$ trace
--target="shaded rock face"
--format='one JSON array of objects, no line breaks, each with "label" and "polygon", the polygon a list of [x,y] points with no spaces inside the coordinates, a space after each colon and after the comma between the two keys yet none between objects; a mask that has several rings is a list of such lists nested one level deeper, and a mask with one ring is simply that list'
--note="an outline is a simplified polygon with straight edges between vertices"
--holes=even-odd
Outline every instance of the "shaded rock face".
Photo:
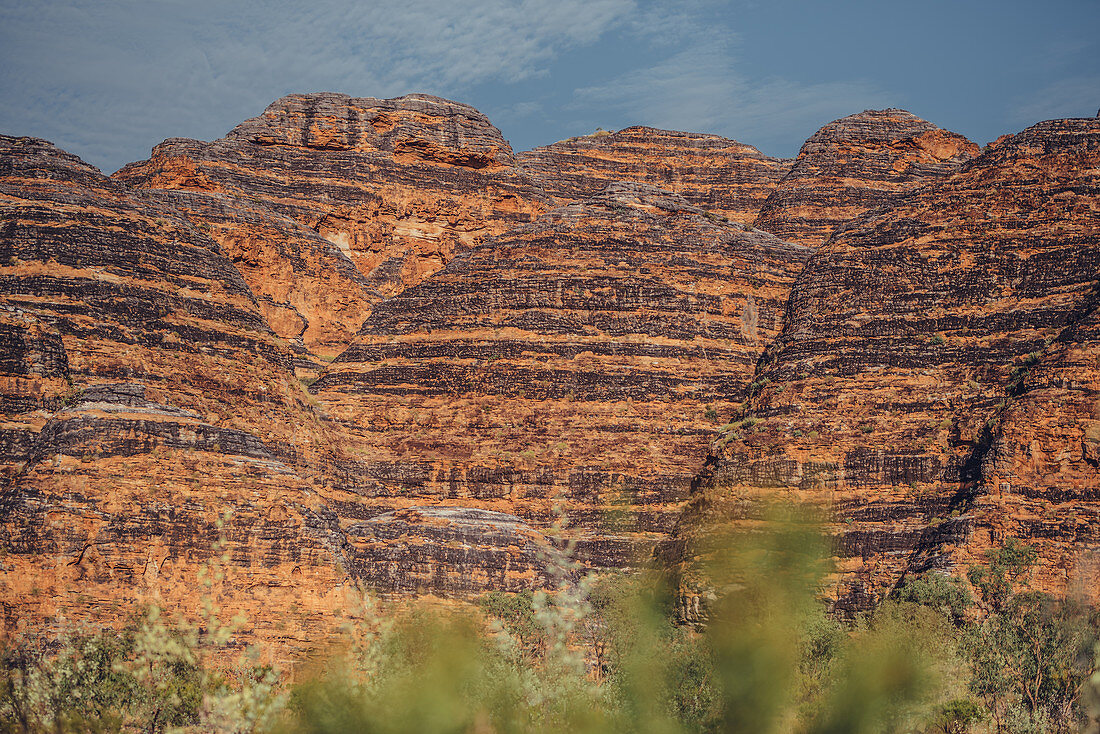
[{"label": "shaded rock face", "polygon": [[206,227],[247,279],[276,332],[286,340],[301,339],[304,348],[315,355],[333,357],[348,343],[374,303],[432,275],[458,254],[513,225],[527,221],[547,208],[546,197],[516,169],[511,149],[495,127],[473,107],[421,94],[385,100],[324,93],[286,96],[270,105],[261,116],[242,123],[225,137],[211,143],[171,138],[155,148],[150,160],[125,166],[114,177],[136,187],[173,191],[171,200],[195,222]]},{"label": "shaded rock face", "polygon": [[1065,590],[1068,577],[1095,546],[1098,479],[1089,435],[1095,421],[1095,290],[1100,269],[1100,122],[1087,119],[1044,122],[1001,142],[945,180],[912,191],[844,227],[816,253],[794,286],[784,331],[760,361],[749,413],[760,422],[728,431],[701,481],[704,490],[682,527],[688,536],[708,513],[723,518],[744,511],[744,499],[780,490],[837,513],[836,540],[842,578],[836,603],[841,611],[874,603],[903,573],[935,567],[959,570],[1011,534],[1039,545],[1044,555],[1038,578],[1045,589]]},{"label": "shaded rock face", "polygon": [[810,251],[736,225],[717,223],[680,197],[640,184],[618,184],[588,201],[556,209],[528,225],[486,241],[425,282],[377,306],[355,340],[310,389],[349,433],[348,443],[359,456],[347,465],[342,485],[350,499],[338,512],[368,516],[414,505],[458,505],[514,515],[543,530],[553,522],[555,503],[565,511],[581,557],[593,566],[635,566],[672,527],[721,417],[730,415],[745,392],[756,358],[780,329],[788,290]]},{"label": "shaded rock face", "polygon": [[[0,369],[3,418],[0,446],[4,485],[0,500],[0,599],[7,627],[38,626],[61,611],[116,621],[133,611],[130,602],[163,599],[195,610],[199,592],[194,571],[210,559],[214,540],[224,531],[233,563],[226,589],[228,610],[248,611],[260,634],[304,644],[332,612],[328,594],[344,576],[336,564],[344,543],[296,465],[318,451],[322,436],[297,381],[290,376],[290,356],[265,323],[245,282],[213,241],[173,211],[133,193],[86,164],[39,139],[0,137],[0,334],[5,351]],[[288,623],[282,615],[299,603],[304,615]],[[217,524],[228,510],[234,514],[221,532]]]},{"label": "shaded rock face", "polygon": [[347,538],[354,549],[355,573],[377,589],[390,593],[421,593],[427,590],[452,596],[483,592],[488,589],[515,592],[545,585],[550,580],[544,575],[549,556],[546,537],[513,515],[471,508],[428,506],[414,506],[379,514],[347,528]]},{"label": "shaded rock face", "polygon": [[949,175],[978,153],[978,147],[964,137],[941,129],[902,109],[870,110],[835,121],[825,126],[806,141],[789,172],[769,195],[753,224],[788,241],[814,246],[822,244],[837,227],[876,207],[888,205],[892,197],[912,186]]},{"label": "shaded rock face", "polygon": [[578,200],[598,193],[610,183],[624,181],[644,183],[681,195],[691,204],[739,223],[750,224],[756,217],[765,200],[791,168],[792,161],[768,157],[755,148],[720,136],[672,131],[637,126],[610,133],[578,137],[518,154],[516,158],[521,168],[551,195],[563,200]]},{"label": "shaded rock face", "polygon": [[1044,587],[1057,590],[1077,587],[1095,599],[1100,585],[1100,311],[1100,293],[1095,292],[1057,337],[1034,361],[1030,358],[1010,384],[1006,404],[991,429],[992,443],[982,462],[982,492],[973,498],[976,530],[971,545],[977,548],[1010,537],[1025,537],[1038,547],[1041,563],[1036,573]]}]

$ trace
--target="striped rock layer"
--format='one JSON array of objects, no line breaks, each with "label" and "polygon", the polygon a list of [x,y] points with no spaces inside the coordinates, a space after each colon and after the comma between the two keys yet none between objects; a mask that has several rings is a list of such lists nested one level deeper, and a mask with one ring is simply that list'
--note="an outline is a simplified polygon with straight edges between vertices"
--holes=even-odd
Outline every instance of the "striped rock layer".
[{"label": "striped rock layer", "polygon": [[[717,223],[679,197],[641,184],[619,184],[584,202],[565,206],[478,246],[429,279],[376,307],[353,343],[310,389],[345,429],[358,456],[346,466],[347,502],[335,508],[342,516],[367,518],[413,505],[448,505],[509,514],[545,531],[561,507],[581,557],[595,567],[635,566],[672,527],[721,417],[731,415],[744,394],[756,359],[781,327],[788,290],[810,251],[734,224]],[[361,571],[370,577],[374,550],[365,549]]]},{"label": "striped rock layer", "polygon": [[962,136],[942,129],[906,111],[893,109],[869,110],[828,123],[806,141],[789,171],[767,197],[752,224],[787,240],[813,246],[821,245],[839,227],[873,208],[890,205],[892,197],[915,185],[940,178],[953,172],[979,152],[977,146]]},{"label": "striped rock layer", "polygon": [[548,208],[544,195],[517,170],[510,146],[486,117],[470,106],[426,95],[413,95],[387,100],[324,93],[286,96],[213,143],[171,138],[155,148],[150,160],[125,166],[114,177],[134,187],[172,191],[171,200],[216,239],[256,293],[278,335],[299,342],[307,354],[330,359],[343,349],[376,303],[438,271],[458,253]]},{"label": "striped rock layer", "polygon": [[635,128],[515,154],[483,115],[465,105],[417,94],[387,101],[318,93],[286,97],[213,143],[171,138],[111,179],[39,139],[0,138],[0,467],[0,599],[7,627],[39,625],[65,607],[116,620],[133,597],[196,606],[195,570],[207,563],[219,532],[229,543],[229,580],[216,594],[255,621],[255,634],[301,647],[335,624],[354,581],[392,592],[460,595],[544,584],[551,536],[576,540],[579,556],[592,567],[633,567],[661,542],[686,553],[702,530],[752,511],[744,498],[780,493],[835,512],[838,611],[870,606],[905,572],[962,568],[1010,535],[1039,545],[1041,588],[1063,590],[1080,577],[1096,538],[1100,415],[1096,405],[1097,121],[1044,122],[981,153],[964,139],[896,109],[862,113],[824,126],[792,165],[720,137]]},{"label": "striped rock layer", "polygon": [[1098,500],[1095,314],[1100,256],[1100,121],[1093,119],[1047,121],[1003,140],[948,178],[899,197],[892,205],[849,223],[815,254],[793,287],[785,329],[760,361],[746,418],[726,431],[701,480],[704,489],[682,524],[684,537],[695,534],[707,516],[727,519],[745,511],[744,498],[780,493],[834,511],[841,582],[836,603],[840,610],[866,607],[882,596],[905,573],[937,568],[960,571],[1010,536],[1036,544],[1042,560],[1035,579],[1040,588],[1064,591],[1074,577],[1088,576],[1089,558],[1100,546]]},{"label": "striped rock layer", "polygon": [[791,167],[792,161],[768,157],[755,148],[720,136],[662,130],[637,125],[610,133],[602,133],[570,139],[518,154],[516,160],[524,172],[557,199],[574,200],[597,194],[610,183],[624,181],[644,183],[681,195],[690,203],[714,214],[744,224],[752,224],[764,202]]},{"label": "striped rock layer", "polygon": [[330,622],[339,607],[333,591],[346,574],[338,566],[344,543],[296,465],[318,451],[322,429],[290,367],[290,355],[265,323],[247,285],[212,240],[171,209],[145,199],[42,140],[2,136],[0,140],[0,404],[0,465],[4,483],[0,501],[0,600],[6,629],[40,629],[57,615],[120,622],[135,612],[134,602],[167,604],[194,611],[203,590],[194,576],[199,566],[216,562],[212,550],[220,534],[232,559],[227,579],[208,592],[230,612],[263,609],[253,632],[300,647]]}]

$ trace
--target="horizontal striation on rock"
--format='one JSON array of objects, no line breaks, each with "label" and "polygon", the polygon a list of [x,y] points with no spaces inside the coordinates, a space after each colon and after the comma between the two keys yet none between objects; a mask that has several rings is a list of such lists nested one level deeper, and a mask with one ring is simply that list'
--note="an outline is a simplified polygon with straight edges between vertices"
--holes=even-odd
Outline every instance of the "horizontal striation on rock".
[{"label": "horizontal striation on rock", "polygon": [[792,161],[767,156],[751,146],[715,135],[670,131],[635,125],[615,132],[601,132],[562,141],[515,155],[519,166],[549,194],[563,200],[579,200],[598,193],[610,183],[631,181],[648,184],[681,195],[693,205],[743,224],[751,224],[764,202],[790,168]]},{"label": "horizontal striation on rock", "polygon": [[114,177],[138,188],[171,191],[174,203],[218,241],[257,294],[272,325],[284,339],[298,339],[313,356],[332,358],[347,344],[375,303],[421,281],[485,238],[531,219],[549,207],[549,199],[519,171],[507,142],[485,116],[467,105],[425,95],[412,95],[386,100],[322,93],[287,96],[271,104],[262,115],[242,123],[223,138],[209,143],[171,138],[156,147],[149,161],[129,164]]},{"label": "horizontal striation on rock", "polygon": [[[5,488],[0,496],[0,600],[8,626],[37,626],[61,613],[117,623],[133,612],[133,602],[160,600],[194,610],[201,590],[194,573],[212,558],[214,541],[224,533],[231,560],[224,592],[226,609],[248,612],[257,633],[301,649],[317,631],[330,628],[335,606],[331,590],[347,576],[338,566],[346,545],[332,516],[314,491],[308,465],[324,453],[324,432],[291,368],[292,356],[267,325],[245,281],[212,239],[157,198],[136,193],[41,139],[0,137],[0,390],[4,415],[0,446]],[[288,622],[284,614],[299,604],[303,615]]]},{"label": "horizontal striation on rock", "polygon": [[974,511],[979,520],[971,553],[1009,537],[1024,537],[1039,548],[1041,562],[1035,574],[1044,588],[1074,588],[1094,598],[1100,588],[1100,289],[1094,291],[1082,311],[1041,354],[1029,355],[1010,381],[1008,396],[991,429],[990,447],[981,464],[983,491],[974,498]]},{"label": "horizontal striation on rock", "polygon": [[[1063,592],[1096,536],[1095,470],[1085,455],[1095,402],[1089,381],[1096,365],[1090,328],[1100,263],[1100,120],[1047,121],[1003,140],[947,178],[899,195],[890,207],[867,213],[844,227],[816,252],[792,289],[785,328],[759,362],[747,411],[727,430],[700,481],[701,492],[681,522],[682,533],[690,537],[707,516],[722,517],[750,497],[783,495],[831,508],[836,516],[840,611],[875,602],[906,572],[936,567],[957,569],[980,559],[987,547],[1012,535],[1038,543],[1042,553],[1041,587]],[[1062,541],[1042,540],[1062,529]]]},{"label": "horizontal striation on rock", "polygon": [[592,566],[634,566],[670,531],[718,423],[734,412],[764,345],[780,331],[789,287],[810,251],[738,225],[717,222],[680,197],[640,184],[619,184],[584,202],[565,206],[472,249],[430,279],[377,306],[352,345],[309,388],[348,433],[346,444],[355,456],[337,485],[354,497],[345,508],[366,515],[409,507],[457,505],[513,515],[543,531],[555,521],[555,504],[564,510],[580,555]]},{"label": "horizontal striation on rock", "polygon": [[452,596],[483,592],[488,589],[515,592],[541,586],[550,581],[542,571],[551,555],[546,537],[513,515],[472,508],[413,506],[375,515],[365,521],[348,526],[346,533],[355,553],[355,572],[377,589],[390,593],[415,593],[427,590]]},{"label": "horizontal striation on rock", "polygon": [[828,123],[806,141],[792,167],[763,203],[753,224],[786,240],[814,246],[821,245],[840,226],[877,207],[889,204],[892,197],[912,186],[941,178],[952,173],[978,153],[977,146],[962,136],[942,129],[906,111],[894,108],[883,110],[869,110]]}]

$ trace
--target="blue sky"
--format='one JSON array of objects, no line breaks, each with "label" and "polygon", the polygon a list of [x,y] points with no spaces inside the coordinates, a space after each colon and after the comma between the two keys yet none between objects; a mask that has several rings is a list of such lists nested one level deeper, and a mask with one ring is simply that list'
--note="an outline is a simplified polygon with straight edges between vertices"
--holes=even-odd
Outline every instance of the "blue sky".
[{"label": "blue sky", "polygon": [[644,0],[403,0],[399,2],[362,0],[53,0],[0,0],[0,132],[46,138],[108,172],[147,155],[164,137],[216,138],[287,92],[332,91],[379,98],[423,91],[467,102],[486,112],[518,151],[590,131],[637,124],[722,134],[782,156],[795,155],[802,141],[827,121],[868,108],[901,107],[982,143],[1045,118],[1095,115],[1100,104],[1100,0],[956,0],[817,2],[782,0],[651,2]]}]

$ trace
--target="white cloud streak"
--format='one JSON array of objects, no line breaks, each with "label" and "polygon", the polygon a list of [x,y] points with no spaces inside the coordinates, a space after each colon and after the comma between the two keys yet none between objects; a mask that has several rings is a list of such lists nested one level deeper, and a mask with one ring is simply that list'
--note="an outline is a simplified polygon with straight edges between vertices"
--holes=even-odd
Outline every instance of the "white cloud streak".
[{"label": "white cloud streak", "polygon": [[455,96],[473,85],[490,81],[513,82],[545,73],[546,65],[573,47],[590,44],[635,14],[635,0],[483,0],[475,5],[447,0],[364,2],[353,0],[313,0],[309,3],[250,0],[73,0],[54,2],[32,1],[0,6],[0,90],[6,103],[0,111],[0,130],[45,137],[109,169],[138,156],[165,136],[215,137],[286,92],[341,91],[364,96],[388,96],[419,91]]},{"label": "white cloud streak", "polygon": [[635,70],[601,84],[578,89],[575,94],[578,106],[587,106],[598,101],[607,109],[643,124],[672,129],[716,132],[765,149],[793,138],[806,138],[826,122],[870,107],[896,105],[897,98],[884,92],[869,82],[856,80],[814,84],[805,84],[777,77],[750,81],[738,72],[733,43],[717,39],[676,53],[646,68]]}]

